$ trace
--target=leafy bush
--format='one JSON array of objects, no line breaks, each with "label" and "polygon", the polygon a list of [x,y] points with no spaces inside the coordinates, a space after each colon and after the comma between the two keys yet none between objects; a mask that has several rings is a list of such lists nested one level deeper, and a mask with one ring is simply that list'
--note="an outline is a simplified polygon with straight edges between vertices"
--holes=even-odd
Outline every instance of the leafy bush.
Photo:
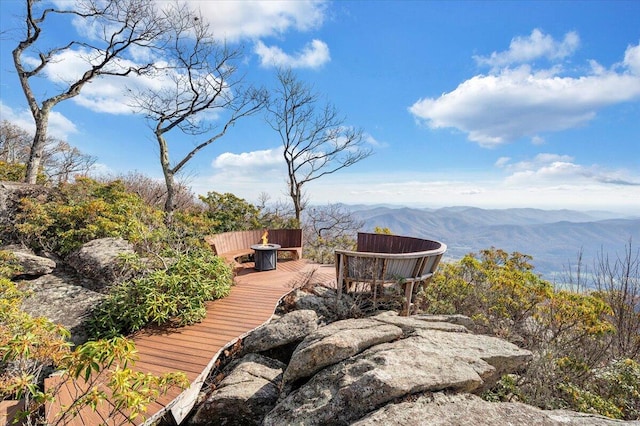
[{"label": "leafy bush", "polygon": [[208,192],[206,196],[200,196],[200,199],[207,207],[203,215],[211,220],[211,228],[208,233],[218,233],[262,228],[262,224],[260,220],[260,209],[257,207],[230,193],[223,194],[215,192]]},{"label": "leafy bush", "polygon": [[26,165],[19,163],[8,163],[0,160],[0,181],[22,182],[26,175]]},{"label": "leafy bush", "polygon": [[[0,160],[0,181],[23,182],[26,176],[26,165],[22,163],[6,162]],[[36,181],[39,184],[45,184],[47,181],[47,176],[40,171],[37,176]]]},{"label": "leafy bush", "polygon": [[530,263],[531,257],[518,253],[509,254],[502,250],[492,248],[482,251],[479,255],[469,254],[456,263],[443,264],[431,283],[419,295],[417,303],[423,311],[431,313],[460,313],[473,318],[482,329],[506,338],[521,331],[525,326],[525,320],[531,317],[538,305],[552,295],[552,286],[535,274]]},{"label": "leafy bush", "polygon": [[22,241],[37,249],[46,249],[62,255],[66,255],[90,240],[106,237],[121,237],[135,243],[152,237],[152,230],[162,227],[162,212],[151,208],[144,204],[139,197],[126,191],[121,183],[117,181],[106,184],[100,184],[88,178],[78,178],[74,184],[61,184],[45,203],[32,199],[22,199],[19,213],[16,218],[16,228]]},{"label": "leafy bush", "polygon": [[626,359],[613,362],[608,366],[597,371],[592,380],[582,387],[569,383],[562,383],[559,387],[569,401],[571,406],[579,411],[595,413],[619,419],[640,419],[640,364],[630,359]]},{"label": "leafy bush", "polygon": [[[159,376],[131,371],[130,367],[135,363],[135,348],[132,342],[122,338],[84,343],[73,351],[68,341],[69,331],[43,317],[33,317],[19,309],[25,295],[8,277],[12,275],[14,267],[7,253],[0,251],[0,352],[2,356],[0,363],[0,399],[24,399],[24,408],[17,416],[26,424],[44,424],[43,415],[44,406],[58,393],[67,379],[83,379],[88,385],[85,392],[80,394],[70,406],[60,408],[59,412],[49,413],[48,424],[65,424],[84,407],[97,408],[107,401],[111,409],[104,420],[125,409],[132,420],[145,412],[147,406],[167,391],[170,386],[186,387],[187,383],[185,374],[172,373]],[[45,391],[42,386],[45,374],[52,366],[60,373],[60,380]],[[106,384],[110,395],[96,387],[98,374]]]},{"label": "leafy bush", "polygon": [[[478,329],[510,340],[533,351],[535,356],[526,371],[517,376],[505,376],[485,397],[491,400],[518,400],[547,409],[566,408],[626,419],[637,419],[639,411],[640,372],[637,361],[629,359],[621,362],[609,362],[616,357],[611,342],[616,333],[616,313],[607,302],[612,299],[605,291],[577,292],[556,289],[533,273],[530,257],[518,253],[508,254],[501,250],[489,249],[477,255],[471,254],[456,262],[442,265],[434,279],[420,294],[420,307],[428,313],[463,314],[474,319]],[[637,333],[629,338],[638,338]]]},{"label": "leafy bush", "polygon": [[169,322],[181,325],[195,323],[205,317],[205,302],[228,295],[232,281],[232,272],[230,267],[220,258],[207,249],[198,249],[186,254],[178,254],[173,263],[165,269],[153,271],[142,277],[116,285],[111,291],[110,295],[95,310],[89,326],[95,337],[109,337],[130,333],[150,324],[161,325]]}]

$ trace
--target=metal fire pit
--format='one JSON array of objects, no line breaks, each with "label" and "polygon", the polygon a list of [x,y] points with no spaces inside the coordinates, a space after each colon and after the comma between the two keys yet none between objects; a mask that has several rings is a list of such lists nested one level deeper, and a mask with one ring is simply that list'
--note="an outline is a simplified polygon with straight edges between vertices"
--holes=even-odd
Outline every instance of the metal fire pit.
[{"label": "metal fire pit", "polygon": [[260,244],[252,245],[251,248],[255,251],[254,256],[254,269],[258,271],[263,271],[272,270],[276,269],[277,263],[277,249],[281,248],[281,246],[277,244],[270,244]]}]

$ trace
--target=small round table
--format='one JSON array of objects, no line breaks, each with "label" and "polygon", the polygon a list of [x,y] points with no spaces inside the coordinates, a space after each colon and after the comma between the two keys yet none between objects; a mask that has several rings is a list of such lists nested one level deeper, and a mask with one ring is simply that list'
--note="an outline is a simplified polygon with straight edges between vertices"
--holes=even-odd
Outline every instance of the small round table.
[{"label": "small round table", "polygon": [[265,271],[272,270],[276,269],[277,263],[277,250],[282,246],[277,244],[267,243],[269,244],[260,244],[252,245],[251,247],[254,251],[254,269],[258,271]]}]

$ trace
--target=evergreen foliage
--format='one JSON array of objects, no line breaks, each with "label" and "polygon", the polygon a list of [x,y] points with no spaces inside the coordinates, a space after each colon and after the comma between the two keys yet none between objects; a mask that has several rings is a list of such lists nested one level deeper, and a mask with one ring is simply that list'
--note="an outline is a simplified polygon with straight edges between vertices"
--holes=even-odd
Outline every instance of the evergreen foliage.
[{"label": "evergreen foliage", "polygon": [[[419,301],[421,311],[436,314],[462,314],[473,318],[478,331],[500,336],[532,351],[535,357],[526,370],[519,375],[506,375],[485,397],[493,401],[518,400],[547,409],[565,408],[623,419],[638,419],[640,411],[640,368],[636,352],[627,353],[628,358],[620,360],[613,344],[620,333],[640,338],[640,329],[619,330],[616,312],[607,301],[611,299],[605,291],[572,291],[557,289],[534,273],[530,256],[492,248],[477,254],[470,254],[456,262],[443,264],[431,283],[421,291]],[[620,310],[627,313],[634,310],[632,305]]]},{"label": "evergreen foliage", "polygon": [[232,281],[232,273],[230,267],[220,258],[207,249],[199,249],[186,254],[179,254],[166,269],[153,270],[141,277],[118,284],[111,290],[109,297],[95,309],[90,324],[90,329],[95,338],[107,338],[130,333],[149,325],[161,325],[169,323],[177,325],[186,325],[201,321],[206,313],[205,302],[224,297],[229,293]]},{"label": "evergreen foliage", "polygon": [[[130,419],[134,419],[146,412],[146,407],[173,386],[185,387],[188,383],[183,373],[172,373],[159,376],[148,373],[134,372],[131,368],[135,363],[135,347],[131,341],[120,337],[111,339],[88,342],[73,349],[68,341],[69,333],[65,328],[43,317],[33,317],[20,309],[23,298],[28,296],[8,277],[15,275],[15,265],[8,253],[0,251],[0,354],[0,399],[22,399],[25,407],[18,413],[18,420],[24,424],[44,424],[44,407],[60,389],[66,379],[70,378],[83,380],[89,385],[70,406],[62,407],[56,412],[50,412],[47,424],[66,424],[84,407],[98,408],[110,403],[105,421],[115,414],[126,410]],[[61,377],[57,384],[44,389],[43,381],[50,368],[54,368]],[[95,386],[98,374],[105,383],[108,393]]]}]

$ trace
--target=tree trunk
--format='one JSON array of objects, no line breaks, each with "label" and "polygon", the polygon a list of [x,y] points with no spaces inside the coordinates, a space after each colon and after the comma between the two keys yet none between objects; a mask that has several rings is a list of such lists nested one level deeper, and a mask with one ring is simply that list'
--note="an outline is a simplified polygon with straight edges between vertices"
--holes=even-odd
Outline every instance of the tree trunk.
[{"label": "tree trunk", "polygon": [[39,116],[35,119],[36,125],[36,130],[33,145],[32,143],[26,170],[25,183],[34,184],[37,182],[38,173],[41,165],[44,149],[46,145],[49,113],[49,109],[44,108],[38,111],[37,116]]},{"label": "tree trunk", "polygon": [[158,141],[160,150],[160,161],[164,175],[167,192],[164,207],[165,212],[167,215],[166,220],[170,222],[174,207],[174,199],[175,189],[174,172],[171,167],[169,157],[168,145],[160,129],[160,122],[156,131],[156,137]]},{"label": "tree trunk", "polygon": [[164,174],[167,191],[164,209],[167,216],[168,221],[172,215],[174,208],[174,196],[175,192],[174,185],[174,175],[170,170],[166,170]]}]

